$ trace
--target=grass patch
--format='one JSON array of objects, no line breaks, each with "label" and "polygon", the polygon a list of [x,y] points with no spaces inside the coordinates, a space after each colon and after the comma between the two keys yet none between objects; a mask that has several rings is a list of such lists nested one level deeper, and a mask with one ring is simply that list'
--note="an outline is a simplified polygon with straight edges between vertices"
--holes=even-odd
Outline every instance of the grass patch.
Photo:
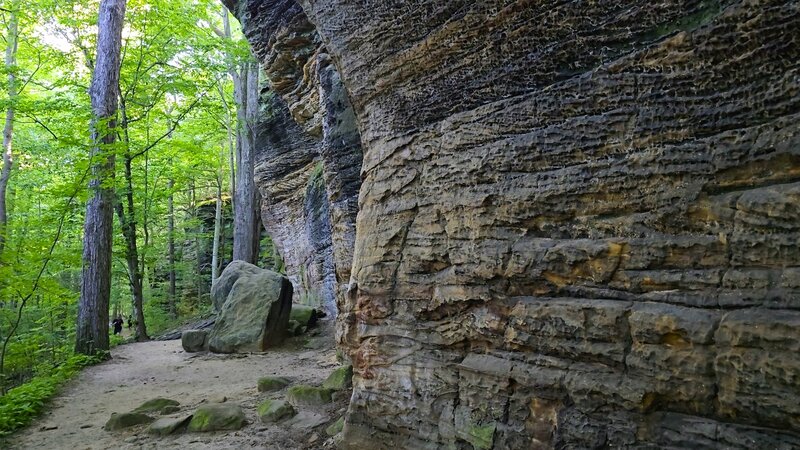
[{"label": "grass patch", "polygon": [[5,437],[13,432],[30,424],[43,410],[48,400],[56,394],[61,386],[84,367],[101,362],[103,357],[91,357],[80,355],[70,357],[67,362],[54,369],[49,373],[36,376],[28,382],[12,389],[5,395],[0,398],[0,437]]}]

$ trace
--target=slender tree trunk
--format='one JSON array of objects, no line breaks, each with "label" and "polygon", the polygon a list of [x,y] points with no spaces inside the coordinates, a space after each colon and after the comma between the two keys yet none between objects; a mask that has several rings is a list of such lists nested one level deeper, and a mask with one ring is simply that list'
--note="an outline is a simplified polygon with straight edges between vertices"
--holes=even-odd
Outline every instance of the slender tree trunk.
[{"label": "slender tree trunk", "polygon": [[169,279],[168,296],[170,317],[177,318],[176,297],[176,280],[175,257],[175,251],[174,230],[175,226],[174,209],[174,180],[170,178],[167,185],[169,193],[168,200],[168,261]]},{"label": "slender tree trunk", "polygon": [[[148,340],[143,312],[143,274],[139,264],[139,255],[137,241],[132,176],[132,161],[130,153],[126,152],[124,161],[125,183],[125,205],[120,201],[116,206],[126,245],[125,250],[126,259],[136,321],[135,341],[144,341]],[[123,122],[125,122],[125,116],[123,112]]]},{"label": "slender tree trunk", "polygon": [[93,147],[91,152],[92,166],[92,178],[89,184],[91,196],[88,202],[84,228],[84,242],[82,275],[76,334],[75,352],[90,355],[109,349],[109,307],[111,272],[114,197],[113,182],[115,161],[113,145],[115,140],[115,117],[117,112],[120,65],[121,34],[125,12],[126,0],[101,0],[98,22],[97,55],[90,92],[93,113],[92,132]]},{"label": "slender tree trunk", "polygon": [[126,104],[124,97],[120,103],[121,125],[125,145],[124,160],[124,174],[125,180],[124,193],[125,203],[120,200],[116,204],[117,214],[120,222],[126,246],[125,251],[126,260],[136,322],[135,341],[148,341],[143,313],[143,277],[144,264],[140,265],[140,258],[137,240],[135,203],[134,198],[132,166],[133,158],[130,152],[130,142]]},{"label": "slender tree trunk", "polygon": [[17,5],[14,1],[9,12],[7,24],[5,62],[5,68],[8,74],[8,81],[7,92],[9,104],[6,110],[5,122],[3,134],[3,153],[2,157],[3,165],[0,175],[0,255],[2,255],[7,238],[8,212],[6,202],[6,196],[13,163],[12,143],[13,139],[13,126],[15,111],[15,101],[18,93],[17,88],[15,71],[18,42],[18,28]]},{"label": "slender tree trunk", "polygon": [[[226,104],[226,125],[228,137],[229,152],[230,185],[232,214],[235,218],[236,212],[236,172],[237,174],[236,164],[234,142],[234,133],[233,120],[230,108],[228,108],[224,93],[220,86],[220,93],[221,97]],[[242,88],[242,80],[233,63],[233,59],[231,55],[226,55],[229,75],[231,76],[234,86],[234,96],[237,97],[237,94]],[[224,36],[227,40],[232,38],[229,16],[228,7],[222,6],[222,15],[224,30]],[[237,105],[237,115],[238,113],[238,105],[241,104],[238,98],[234,100]]]},{"label": "slender tree trunk", "polygon": [[218,278],[220,269],[220,249],[222,226],[223,226],[222,207],[223,203],[222,198],[222,174],[220,169],[217,174],[217,191],[215,212],[214,233],[212,248],[212,274],[211,278],[212,284]]},{"label": "slender tree trunk", "polygon": [[203,286],[202,263],[202,254],[203,250],[201,244],[202,224],[200,223],[197,204],[194,178],[189,180],[190,198],[190,207],[189,209],[191,220],[195,227],[194,232],[195,262],[195,274],[194,281],[198,299],[200,299],[205,292]]},{"label": "slender tree trunk", "polygon": [[259,215],[259,195],[255,185],[254,176],[254,165],[255,130],[258,113],[258,63],[251,62],[244,67],[241,73],[238,92],[234,85],[237,107],[237,116],[239,120],[237,171],[236,210],[234,217],[234,245],[233,259],[257,264],[260,232]]}]

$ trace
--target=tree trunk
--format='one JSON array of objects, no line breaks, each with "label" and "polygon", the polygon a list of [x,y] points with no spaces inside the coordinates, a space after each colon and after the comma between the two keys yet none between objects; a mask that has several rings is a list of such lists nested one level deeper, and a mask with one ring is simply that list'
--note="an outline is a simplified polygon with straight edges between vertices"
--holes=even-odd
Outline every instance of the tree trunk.
[{"label": "tree trunk", "polygon": [[214,227],[214,234],[212,246],[212,270],[211,279],[212,285],[219,275],[220,269],[220,249],[223,221],[222,208],[223,204],[222,197],[222,178],[221,167],[217,175],[217,190]]},{"label": "tree trunk", "polygon": [[126,0],[101,0],[98,21],[97,58],[90,89],[93,117],[91,133],[93,144],[91,152],[92,176],[89,186],[91,196],[88,202],[84,228],[84,241],[81,292],[79,301],[75,352],[92,355],[109,349],[109,307],[111,272],[114,197],[113,182],[115,161],[113,145],[115,140],[115,133],[120,67],[121,34],[125,12]]},{"label": "tree trunk", "polygon": [[199,209],[197,206],[196,191],[194,179],[189,179],[190,201],[190,205],[189,210],[191,221],[194,225],[194,235],[195,259],[195,274],[194,281],[198,299],[200,299],[205,293],[202,270],[203,251],[201,242],[202,226],[199,219]]},{"label": "tree trunk", "polygon": [[175,226],[174,211],[174,180],[170,178],[167,185],[169,193],[168,200],[168,256],[169,284],[168,291],[169,313],[173,319],[177,317],[176,298],[176,280],[175,257],[175,251],[174,230]]},{"label": "tree trunk", "polygon": [[[236,212],[236,163],[233,139],[233,120],[230,108],[226,107],[226,124],[229,148],[230,191],[231,195],[231,208],[232,214],[235,218]],[[231,76],[234,86],[234,96],[237,97],[237,92],[242,89],[241,82],[241,78],[234,65],[232,56],[229,53],[226,57],[229,75]],[[226,6],[222,6],[222,15],[224,30],[224,37],[228,39],[232,38],[229,16],[229,12]],[[225,102],[225,94],[220,86],[220,95]],[[242,103],[237,99],[235,99],[238,115],[238,106]]]},{"label": "tree trunk", "polygon": [[[125,204],[118,202],[116,207],[126,245],[125,252],[127,266],[136,322],[135,340],[140,342],[148,340],[143,312],[143,275],[139,263],[139,256],[137,242],[132,175],[132,159],[130,153],[126,151],[124,164],[125,184]],[[127,122],[123,107],[123,123]],[[125,129],[126,142],[127,144],[127,129]]]},{"label": "tree trunk", "polygon": [[239,89],[234,86],[237,106],[237,116],[239,120],[237,171],[236,206],[236,212],[234,216],[234,238],[233,259],[246,261],[253,264],[257,264],[260,233],[259,212],[260,197],[254,183],[254,165],[255,129],[258,113],[258,79],[259,75],[257,63],[251,62],[243,68],[240,76]]},{"label": "tree trunk", "polygon": [[7,190],[13,164],[12,144],[13,136],[13,126],[15,111],[15,102],[17,95],[16,74],[16,59],[18,44],[18,19],[16,10],[18,6],[15,1],[11,6],[7,22],[5,68],[8,74],[8,81],[7,92],[9,104],[6,111],[5,122],[3,134],[3,166],[0,175],[0,255],[2,255],[7,238],[7,231],[8,215],[6,201]]}]

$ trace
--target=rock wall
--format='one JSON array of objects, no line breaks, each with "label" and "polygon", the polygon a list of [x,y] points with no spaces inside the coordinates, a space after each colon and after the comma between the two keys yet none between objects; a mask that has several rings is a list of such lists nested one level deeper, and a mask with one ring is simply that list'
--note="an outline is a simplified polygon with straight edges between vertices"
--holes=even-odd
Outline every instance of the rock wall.
[{"label": "rock wall", "polygon": [[[426,0],[403,1],[301,0],[303,11],[322,39],[313,45],[330,55],[352,103],[364,151],[351,285],[340,311],[342,344],[355,364],[354,391],[343,432],[348,448],[586,448],[619,447],[793,448],[800,446],[800,159],[800,2],[785,0],[749,0],[581,2]],[[274,1],[250,0],[242,9],[283,14]],[[262,56],[275,43],[254,30],[247,34]],[[292,117],[317,117],[313,102],[292,112]]]},{"label": "rock wall", "polygon": [[262,197],[262,220],[285,261],[287,273],[295,288],[296,301],[325,307],[329,314],[336,314],[350,278],[355,238],[355,227],[362,155],[354,114],[346,93],[316,30],[295,1],[278,1],[226,3],[240,21],[268,80],[270,92],[262,94],[262,116],[258,125],[256,178]]}]

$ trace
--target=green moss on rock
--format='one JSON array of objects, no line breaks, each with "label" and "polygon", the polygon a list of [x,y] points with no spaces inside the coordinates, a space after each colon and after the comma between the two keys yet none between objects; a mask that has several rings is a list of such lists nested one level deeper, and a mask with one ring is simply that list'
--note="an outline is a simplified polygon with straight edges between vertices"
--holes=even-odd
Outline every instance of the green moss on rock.
[{"label": "green moss on rock", "polygon": [[302,327],[311,327],[317,322],[317,310],[309,306],[302,305],[293,303],[290,315],[290,321],[295,321]]},{"label": "green moss on rock", "polygon": [[266,400],[258,406],[258,413],[261,420],[263,423],[277,422],[285,418],[291,417],[295,415],[296,411],[292,405],[285,401],[281,400]]},{"label": "green moss on rock", "polygon": [[324,388],[335,390],[343,390],[352,386],[353,369],[351,365],[345,365],[333,371],[323,383]]},{"label": "green moss on rock", "polygon": [[113,413],[110,418],[105,424],[104,429],[108,431],[118,430],[138,425],[152,422],[154,419],[146,414],[135,412],[128,413]]},{"label": "green moss on rock", "polygon": [[494,435],[496,428],[496,423],[480,426],[476,424],[469,428],[468,433],[470,438],[469,441],[476,449],[487,450],[491,448],[493,444]]},{"label": "green moss on rock", "polygon": [[327,404],[332,402],[332,394],[333,390],[329,389],[304,385],[297,385],[289,388],[287,394],[287,398],[293,405],[301,405],[314,406]]},{"label": "green moss on rock", "polygon": [[166,414],[170,412],[163,412],[166,410],[168,411],[179,406],[181,404],[175,400],[164,398],[155,398],[145,402],[131,412],[138,413],[157,412],[162,414]]},{"label": "green moss on rock", "polygon": [[246,422],[245,414],[240,406],[236,404],[213,404],[200,407],[194,414],[188,428],[190,431],[199,432],[223,430],[237,430],[242,428]]},{"label": "green moss on rock", "polygon": [[328,436],[333,436],[341,432],[343,428],[344,424],[344,415],[338,419],[338,420],[327,427],[325,431]]},{"label": "green moss on rock", "polygon": [[290,380],[282,377],[263,377],[258,380],[258,392],[269,392],[281,390],[290,384]]}]

